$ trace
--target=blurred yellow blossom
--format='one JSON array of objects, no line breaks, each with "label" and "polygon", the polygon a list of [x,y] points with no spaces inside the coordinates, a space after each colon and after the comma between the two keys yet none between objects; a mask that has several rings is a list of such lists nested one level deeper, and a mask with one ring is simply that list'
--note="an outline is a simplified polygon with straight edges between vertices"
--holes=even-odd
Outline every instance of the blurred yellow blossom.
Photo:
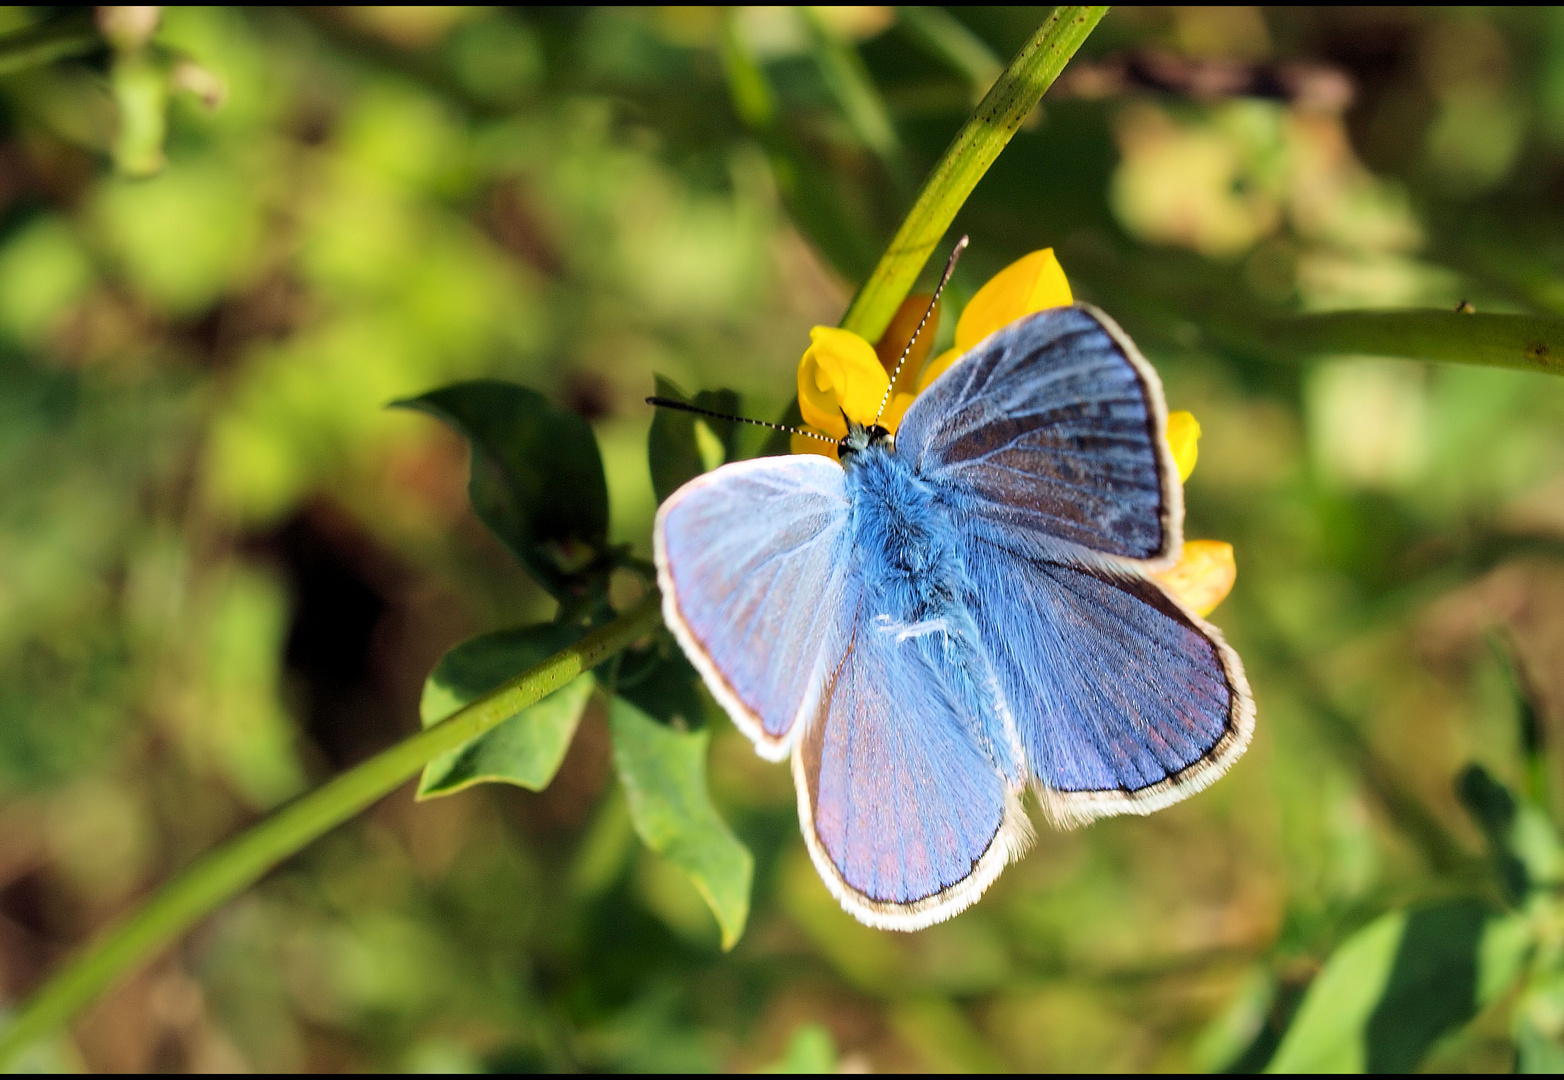
[{"label": "blurred yellow blossom", "polygon": [[873,423],[890,380],[873,347],[855,332],[817,325],[811,331],[811,343],[798,368],[798,394],[800,410],[807,425],[838,440],[847,436],[847,419],[865,425]]},{"label": "blurred yellow blossom", "polygon": [[1190,609],[1202,616],[1210,614],[1230,592],[1236,580],[1236,564],[1232,544],[1211,540],[1186,541],[1179,563],[1154,577]]},{"label": "blurred yellow blossom", "polygon": [[1053,250],[1049,248],[1034,252],[1014,262],[994,276],[971,298],[957,323],[954,347],[937,357],[923,373],[917,388],[921,392],[957,359],[995,331],[1028,314],[1054,307],[1068,306],[1074,302],[1068,282]]},{"label": "blurred yellow blossom", "polygon": [[1167,438],[1182,481],[1187,481],[1195,467],[1198,456],[1198,442],[1201,432],[1200,424],[1189,411],[1169,413],[1167,425]]}]

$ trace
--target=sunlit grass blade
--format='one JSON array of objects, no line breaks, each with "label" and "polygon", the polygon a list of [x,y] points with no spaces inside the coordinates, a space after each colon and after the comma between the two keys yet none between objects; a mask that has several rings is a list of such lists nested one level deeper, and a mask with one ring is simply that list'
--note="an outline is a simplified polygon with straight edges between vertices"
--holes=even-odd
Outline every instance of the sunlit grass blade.
[{"label": "sunlit grass blade", "polygon": [[840,324],[872,342],[878,340],[973,189],[1108,9],[1104,7],[1061,6],[1042,24],[993,85],[931,171],[911,209]]},{"label": "sunlit grass blade", "polygon": [[993,53],[985,42],[942,7],[920,6],[905,6],[898,10],[898,17],[902,24],[935,55],[967,78],[974,88],[977,101],[991,88],[1004,69],[1003,63]]},{"label": "sunlit grass blade", "polygon": [[893,125],[884,100],[852,43],[843,39],[815,8],[805,6],[798,9],[810,32],[814,53],[822,78],[838,105],[849,127],[861,142],[879,158],[899,181],[906,172],[902,145]]}]

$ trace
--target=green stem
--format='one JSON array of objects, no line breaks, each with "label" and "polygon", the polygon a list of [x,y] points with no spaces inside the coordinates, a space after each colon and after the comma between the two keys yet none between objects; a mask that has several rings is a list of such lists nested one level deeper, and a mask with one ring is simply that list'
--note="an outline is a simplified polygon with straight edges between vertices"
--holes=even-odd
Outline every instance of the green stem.
[{"label": "green stem", "polygon": [[872,342],[879,339],[966,199],[1058,75],[1106,12],[1106,7],[1061,6],[1043,23],[999,77],[932,170],[912,208],[840,324]]},{"label": "green stem", "polygon": [[63,58],[85,54],[102,45],[103,41],[89,15],[49,21],[25,28],[9,35],[0,36],[0,76],[43,65]]},{"label": "green stem", "polygon": [[22,1051],[63,1024],[109,986],[225,901],[251,884],[284,859],[394,790],[434,758],[497,726],[617,653],[658,626],[661,600],[655,592],[619,618],[472,703],[438,725],[403,740],[286,807],[221,846],[178,875],[139,910],[67,962],[22,1007],[0,1037],[0,1068],[10,1068]]},{"label": "green stem", "polygon": [[1564,320],[1512,314],[1484,313],[1466,314],[1434,310],[1347,311],[1269,320],[1252,331],[1257,344],[1273,354],[1300,356],[1315,354],[1359,354],[1500,367],[1564,375]]}]

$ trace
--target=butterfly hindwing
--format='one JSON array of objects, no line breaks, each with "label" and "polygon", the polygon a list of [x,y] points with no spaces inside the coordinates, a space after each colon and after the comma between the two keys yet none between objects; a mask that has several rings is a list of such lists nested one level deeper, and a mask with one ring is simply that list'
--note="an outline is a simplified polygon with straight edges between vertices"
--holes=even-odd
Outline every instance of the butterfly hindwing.
[{"label": "butterfly hindwing", "polygon": [[1153,581],[1120,568],[1067,563],[1016,553],[1013,541],[981,527],[966,536],[964,554],[969,574],[967,604],[1009,707],[1046,811],[1061,824],[1072,824],[1117,813],[1148,813],[1209,785],[1242,753],[1252,732],[1254,709],[1240,661],[1216,630],[1178,604]]},{"label": "butterfly hindwing", "polygon": [[1166,565],[1181,546],[1182,490],[1165,436],[1166,412],[1158,376],[1111,319],[1095,309],[1082,305],[1037,312],[991,335],[944,373],[910,407],[896,435],[897,450],[926,481],[961,492],[971,512],[1012,530],[1151,565]]},{"label": "butterfly hindwing", "polygon": [[1019,802],[974,740],[957,695],[939,668],[942,653],[936,638],[904,640],[875,623],[872,597],[849,581],[845,655],[831,675],[816,715],[805,725],[793,754],[801,824],[813,859],[832,893],[862,921],[878,927],[911,930],[942,920],[968,906],[1025,846],[1029,832]]},{"label": "butterfly hindwing", "polygon": [[785,757],[796,718],[820,691],[825,671],[837,659],[821,657],[829,631],[837,625],[847,564],[848,505],[841,467],[821,456],[793,455],[732,463],[695,479],[670,496],[659,511],[654,537],[665,619],[719,701],[767,758]]}]

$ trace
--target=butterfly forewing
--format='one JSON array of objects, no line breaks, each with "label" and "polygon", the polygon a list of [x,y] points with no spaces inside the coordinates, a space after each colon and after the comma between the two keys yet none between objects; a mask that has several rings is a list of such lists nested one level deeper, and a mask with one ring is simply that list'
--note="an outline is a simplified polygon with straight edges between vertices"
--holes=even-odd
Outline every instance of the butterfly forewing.
[{"label": "butterfly forewing", "polygon": [[1165,438],[1166,412],[1158,377],[1113,322],[1092,308],[1070,307],[1037,312],[992,335],[945,372],[909,409],[896,436],[897,450],[926,481],[964,495],[964,508],[1013,530],[1113,556],[1155,564],[1174,558],[1181,541],[1181,486]]},{"label": "butterfly forewing", "polygon": [[693,480],[670,497],[660,509],[654,539],[666,621],[719,700],[768,758],[785,757],[795,720],[811,695],[818,695],[826,668],[834,667],[843,647],[838,641],[834,657],[822,657],[840,617],[842,583],[846,575],[848,506],[841,467],[821,456],[799,455],[733,463]]}]

